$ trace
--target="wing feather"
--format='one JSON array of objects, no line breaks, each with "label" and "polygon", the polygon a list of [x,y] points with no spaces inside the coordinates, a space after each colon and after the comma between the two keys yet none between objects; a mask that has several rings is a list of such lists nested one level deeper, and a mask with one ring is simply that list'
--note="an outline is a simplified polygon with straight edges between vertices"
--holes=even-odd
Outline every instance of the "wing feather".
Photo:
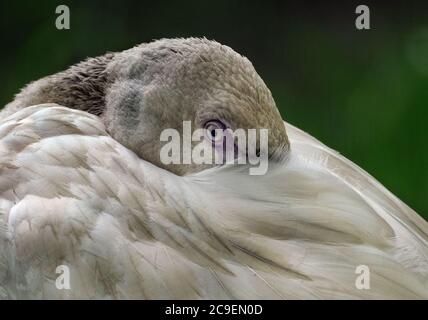
[{"label": "wing feather", "polygon": [[[99,118],[86,113],[50,104],[27,107],[0,122],[0,298],[91,298],[264,299],[371,298],[427,298],[427,223],[361,169],[306,134],[287,124],[292,148],[284,163],[273,165],[266,176],[251,176],[236,167],[223,167],[184,177],[179,177],[142,160],[110,137]],[[362,264],[369,265],[371,272],[371,289],[360,291],[355,286],[355,268]],[[71,290],[63,290],[56,287],[58,265],[69,266]]]}]

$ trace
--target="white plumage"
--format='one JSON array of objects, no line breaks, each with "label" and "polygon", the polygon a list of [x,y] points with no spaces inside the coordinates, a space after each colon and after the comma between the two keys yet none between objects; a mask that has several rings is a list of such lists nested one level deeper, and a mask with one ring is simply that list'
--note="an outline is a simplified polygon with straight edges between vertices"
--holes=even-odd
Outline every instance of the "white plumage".
[{"label": "white plumage", "polygon": [[[428,223],[356,165],[300,130],[283,122],[270,92],[249,61],[229,48],[205,39],[189,38],[157,41],[85,61],[65,71],[31,83],[0,113],[0,298],[38,298],[97,299],[101,298],[194,299],[339,299],[428,298]],[[177,128],[188,119],[194,128],[206,128],[207,123],[221,123],[231,129],[267,128],[269,132],[270,169],[264,176],[250,176],[246,165],[225,165],[218,167],[199,165],[165,165],[159,160],[160,134],[164,128]],[[58,266],[66,266],[70,271],[70,289],[57,288]],[[360,289],[356,284],[360,265],[369,269],[370,289]]]},{"label": "white plumage", "polygon": [[[39,105],[21,110],[0,123],[0,297],[5,298],[227,298],[249,299],[284,298],[428,298],[428,272],[427,223],[365,172],[313,138],[290,125],[286,125],[292,148],[285,162],[274,167],[264,176],[251,176],[241,167],[216,168],[181,177],[159,168],[139,158],[110,137],[99,118],[84,112],[51,105]],[[55,286],[57,265],[68,265],[71,271],[71,290],[58,290]],[[367,265],[370,269],[370,290],[360,290],[355,287],[357,265]]]}]

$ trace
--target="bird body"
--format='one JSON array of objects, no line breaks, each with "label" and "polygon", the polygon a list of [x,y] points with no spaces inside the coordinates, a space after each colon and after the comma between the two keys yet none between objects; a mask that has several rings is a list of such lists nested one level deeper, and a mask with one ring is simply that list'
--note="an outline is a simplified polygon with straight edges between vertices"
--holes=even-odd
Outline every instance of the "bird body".
[{"label": "bird body", "polygon": [[[6,110],[0,121],[0,298],[15,299],[320,299],[428,299],[428,223],[359,167],[304,132],[281,120],[281,128],[275,128],[276,146],[284,153],[280,160],[271,162],[266,175],[250,176],[246,166],[230,164],[198,170],[193,167],[168,170],[127,140],[112,129],[112,123],[120,124],[118,101],[115,110],[108,116],[92,114],[83,109],[50,103],[31,105],[12,103],[13,112]],[[66,266],[70,272],[70,287],[59,289],[56,283],[58,266]],[[361,289],[356,284],[358,266],[366,266],[370,273],[370,287]],[[126,86],[116,82],[115,101],[123,94]],[[114,114],[116,121],[105,120]],[[259,96],[258,101],[271,101]],[[129,69],[125,78],[129,81]]]}]

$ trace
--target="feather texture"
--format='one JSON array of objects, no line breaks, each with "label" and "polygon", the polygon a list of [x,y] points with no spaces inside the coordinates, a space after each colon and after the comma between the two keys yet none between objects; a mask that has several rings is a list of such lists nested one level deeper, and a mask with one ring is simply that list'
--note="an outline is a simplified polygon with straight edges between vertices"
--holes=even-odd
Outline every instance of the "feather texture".
[{"label": "feather texture", "polygon": [[[251,176],[240,166],[224,166],[185,176],[178,176],[141,159],[109,136],[99,118],[88,113],[50,104],[25,108],[0,121],[0,298],[121,299],[267,299],[428,298],[428,226],[426,222],[373,178],[354,164],[295,127],[286,123],[291,149],[285,161],[271,166],[265,176]],[[360,290],[355,287],[356,267],[365,264],[370,268],[370,290]],[[55,285],[58,265],[67,265],[70,269],[71,290],[58,290]]]}]

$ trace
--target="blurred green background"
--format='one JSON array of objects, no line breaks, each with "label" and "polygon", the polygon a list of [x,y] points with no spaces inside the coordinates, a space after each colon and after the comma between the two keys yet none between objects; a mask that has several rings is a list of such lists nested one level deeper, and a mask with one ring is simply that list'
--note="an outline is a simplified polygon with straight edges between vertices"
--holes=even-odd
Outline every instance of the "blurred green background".
[{"label": "blurred green background", "polygon": [[[230,46],[250,59],[271,90],[284,119],[313,135],[365,169],[415,210],[428,219],[428,137],[426,130],[428,115],[428,1],[318,1],[268,2],[250,3],[246,1],[199,1],[149,2],[124,0],[107,3],[103,1],[48,1],[40,2],[2,1],[0,5],[1,40],[0,63],[0,106],[5,105],[21,87],[30,81],[59,71],[87,57],[126,49],[139,43],[165,37],[205,36]],[[371,11],[371,30],[358,31],[355,27],[355,9],[358,4],[367,4]],[[71,30],[57,30],[55,26],[55,7],[60,4],[68,5],[71,12]]]}]

